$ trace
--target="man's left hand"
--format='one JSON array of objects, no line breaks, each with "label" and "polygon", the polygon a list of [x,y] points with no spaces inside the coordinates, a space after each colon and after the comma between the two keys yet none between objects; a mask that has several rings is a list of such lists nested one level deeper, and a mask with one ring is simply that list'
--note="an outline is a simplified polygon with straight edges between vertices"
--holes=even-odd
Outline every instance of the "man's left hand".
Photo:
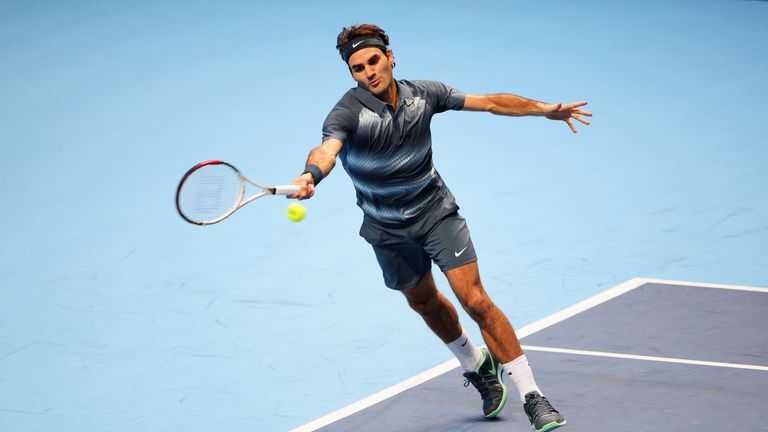
[{"label": "man's left hand", "polygon": [[591,123],[582,117],[583,116],[591,117],[592,113],[578,108],[589,104],[585,101],[578,102],[569,104],[556,103],[558,104],[549,104],[545,109],[544,114],[545,117],[551,120],[561,120],[566,122],[574,134],[577,132],[572,121],[573,118],[585,125],[589,125]]}]

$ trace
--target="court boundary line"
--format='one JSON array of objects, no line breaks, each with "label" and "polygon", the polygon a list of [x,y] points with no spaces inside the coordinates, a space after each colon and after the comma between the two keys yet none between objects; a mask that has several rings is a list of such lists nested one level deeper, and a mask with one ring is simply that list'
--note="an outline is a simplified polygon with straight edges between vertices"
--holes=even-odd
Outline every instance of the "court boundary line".
[{"label": "court boundary line", "polygon": [[768,372],[768,366],[743,364],[736,363],[718,362],[679,358],[641,355],[608,352],[561,348],[527,345],[523,345],[523,349],[527,351],[534,351],[563,354],[579,355],[586,356],[623,359],[668,363],[728,368],[737,369],[763,371]]},{"label": "court boundary line", "polygon": [[[768,293],[768,288],[733,285],[704,283],[639,277],[635,277],[546,317],[516,330],[517,337],[521,339],[594,307],[649,283],[706,288],[712,288],[761,292]],[[459,367],[458,359],[452,359],[353,403],[296,428],[289,432],[311,432],[326,426],[376,404]]]},{"label": "court boundary line", "polygon": [[764,287],[745,286],[724,284],[706,283],[694,282],[675,280],[671,280],[648,278],[636,278],[643,280],[643,284],[652,283],[677,286],[684,286],[702,288],[732,290],[752,292],[768,293],[768,288]]}]

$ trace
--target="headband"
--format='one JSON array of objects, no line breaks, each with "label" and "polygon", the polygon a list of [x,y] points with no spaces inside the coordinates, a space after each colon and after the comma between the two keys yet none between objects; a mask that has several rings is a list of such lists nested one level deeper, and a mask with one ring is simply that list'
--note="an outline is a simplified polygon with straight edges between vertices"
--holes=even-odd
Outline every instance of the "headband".
[{"label": "headband", "polygon": [[377,37],[369,36],[361,36],[351,40],[346,44],[341,52],[341,56],[345,63],[348,63],[350,57],[359,50],[370,47],[377,47],[386,52],[387,47],[382,40]]}]

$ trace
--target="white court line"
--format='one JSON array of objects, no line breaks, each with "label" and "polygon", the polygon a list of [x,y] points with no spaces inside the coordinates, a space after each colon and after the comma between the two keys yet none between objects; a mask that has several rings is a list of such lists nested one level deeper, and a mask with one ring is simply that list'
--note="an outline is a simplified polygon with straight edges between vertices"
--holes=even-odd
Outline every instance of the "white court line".
[{"label": "white court line", "polygon": [[736,285],[718,284],[691,282],[674,280],[670,280],[647,278],[638,278],[633,280],[642,281],[643,284],[648,283],[654,283],[668,285],[674,285],[704,288],[720,289],[755,292],[768,293],[768,288],[760,287],[742,286]]},{"label": "white court line", "polygon": [[[747,291],[768,292],[768,288],[746,287],[731,285],[709,284],[670,280],[643,278],[634,278],[621,284],[524,327],[516,330],[516,334],[520,338],[525,337],[589,309],[648,283],[654,283],[672,285],[681,285],[708,288],[735,289]],[[417,375],[315,420],[290,431],[293,432],[311,432],[360,411],[454,369],[460,366],[458,360],[452,359]]]},{"label": "white court line", "polygon": [[566,319],[583,312],[609,300],[617,297],[641,286],[648,282],[643,278],[634,278],[630,280],[562,310],[542,319],[515,331],[519,338],[523,338]]},{"label": "white court line", "polygon": [[[291,432],[310,432],[330,424],[407,390],[456,368],[460,366],[457,358],[446,362],[390,387],[304,425],[292,430]],[[636,278],[612,288],[543,319],[535,322],[516,331],[519,338],[526,336],[552,325],[606,301],[616,297],[642,285],[646,282],[642,279]]]},{"label": "white court line", "polygon": [[341,419],[363,410],[377,403],[394,396],[418,385],[432,379],[458,367],[459,363],[456,358],[446,362],[388,388],[320,418],[290,431],[292,432],[310,432],[330,424]]},{"label": "white court line", "polygon": [[601,357],[627,359],[680,364],[706,366],[763,371],[768,371],[768,366],[752,365],[731,363],[704,361],[687,359],[639,355],[617,353],[559,348],[543,347],[539,346],[523,345],[524,351],[537,351],[555,353]]}]

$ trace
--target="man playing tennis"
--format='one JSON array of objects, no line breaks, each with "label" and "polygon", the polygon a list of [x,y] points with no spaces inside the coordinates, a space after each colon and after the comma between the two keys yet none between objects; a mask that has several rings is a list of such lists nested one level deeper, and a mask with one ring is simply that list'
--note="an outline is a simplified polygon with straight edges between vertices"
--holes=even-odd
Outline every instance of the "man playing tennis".
[{"label": "man playing tennis", "polygon": [[[402,292],[410,305],[457,357],[465,371],[466,384],[472,383],[481,394],[485,418],[497,417],[507,402],[508,390],[502,379],[504,372],[516,385],[524,410],[536,431],[549,431],[565,424],[565,419],[548,401],[536,384],[530,367],[511,324],[486,293],[480,280],[476,255],[465,220],[460,215],[454,197],[434,167],[432,159],[430,123],[433,115],[448,110],[484,111],[507,116],[535,115],[563,121],[576,133],[572,119],[588,125],[584,117],[592,114],[579,108],[588,103],[548,104],[509,94],[468,95],[439,82],[394,80],[395,59],[384,31],[375,25],[365,24],[342,29],[337,40],[337,48],[358,86],[348,91],[329,113],[323,126],[323,142],[309,153],[305,171],[293,182],[302,188],[292,198],[305,199],[313,196],[317,185],[334,168],[337,156],[354,183],[358,206],[365,212],[360,234],[373,248],[387,287]],[[431,271],[432,261],[440,267],[462,307],[478,325],[488,349],[479,349],[467,336],[459,322],[456,309],[436,288]]]}]

